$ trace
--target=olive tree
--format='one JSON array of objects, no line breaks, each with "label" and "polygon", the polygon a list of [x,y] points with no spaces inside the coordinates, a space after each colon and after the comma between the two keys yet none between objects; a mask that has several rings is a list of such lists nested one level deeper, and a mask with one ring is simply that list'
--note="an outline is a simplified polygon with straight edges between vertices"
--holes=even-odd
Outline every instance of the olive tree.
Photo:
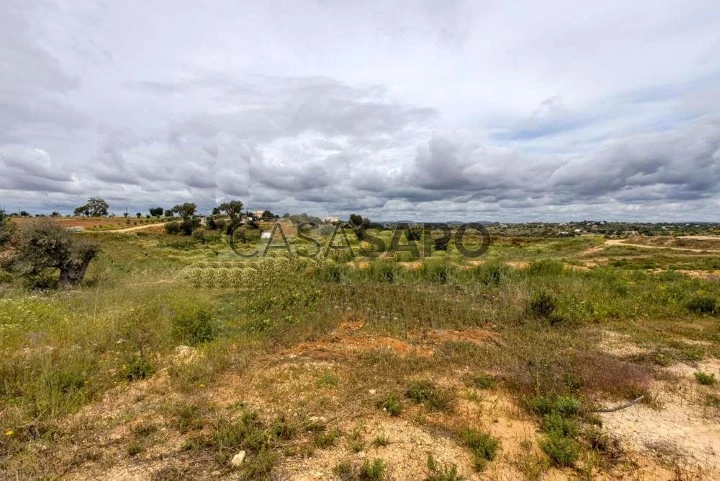
[{"label": "olive tree", "polygon": [[226,202],[219,205],[218,210],[223,214],[229,217],[232,224],[236,223],[241,219],[242,215],[242,211],[244,206],[242,202],[238,200],[234,200]]},{"label": "olive tree", "polygon": [[76,287],[82,280],[90,263],[99,251],[98,245],[71,232],[49,219],[40,219],[20,228],[14,234],[11,241],[13,252],[13,266],[24,276],[31,279],[40,275],[49,270],[59,270],[59,287]]}]

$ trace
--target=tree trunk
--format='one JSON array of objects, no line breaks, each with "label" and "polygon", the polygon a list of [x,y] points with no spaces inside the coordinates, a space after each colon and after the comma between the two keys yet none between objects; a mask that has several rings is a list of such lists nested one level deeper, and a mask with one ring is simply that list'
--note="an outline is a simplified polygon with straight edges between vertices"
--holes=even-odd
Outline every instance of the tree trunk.
[{"label": "tree trunk", "polygon": [[84,277],[85,274],[90,262],[94,256],[94,254],[91,256],[87,256],[83,259],[79,261],[70,261],[65,263],[60,269],[60,273],[59,286],[62,288],[72,288],[77,287]]}]

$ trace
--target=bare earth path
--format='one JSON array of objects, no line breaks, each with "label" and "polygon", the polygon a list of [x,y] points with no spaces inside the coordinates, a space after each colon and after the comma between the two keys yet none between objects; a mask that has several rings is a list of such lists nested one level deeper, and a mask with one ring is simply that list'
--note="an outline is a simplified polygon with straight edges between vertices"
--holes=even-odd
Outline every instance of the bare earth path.
[{"label": "bare earth path", "polygon": [[153,224],[149,224],[119,229],[108,230],[92,231],[86,231],[84,232],[101,233],[125,233],[132,232],[136,231],[164,225],[164,223],[155,223]]}]

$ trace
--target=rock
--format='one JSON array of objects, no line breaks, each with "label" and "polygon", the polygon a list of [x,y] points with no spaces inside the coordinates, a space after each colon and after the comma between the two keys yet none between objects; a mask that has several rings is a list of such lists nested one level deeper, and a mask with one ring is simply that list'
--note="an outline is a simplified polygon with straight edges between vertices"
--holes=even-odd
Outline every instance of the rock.
[{"label": "rock", "polygon": [[375,395],[377,391],[375,390],[377,389],[371,389],[368,391],[370,395]]},{"label": "rock", "polygon": [[238,452],[232,459],[230,464],[234,467],[240,467],[243,463],[245,459],[246,455],[246,453],[243,449],[243,451]]}]

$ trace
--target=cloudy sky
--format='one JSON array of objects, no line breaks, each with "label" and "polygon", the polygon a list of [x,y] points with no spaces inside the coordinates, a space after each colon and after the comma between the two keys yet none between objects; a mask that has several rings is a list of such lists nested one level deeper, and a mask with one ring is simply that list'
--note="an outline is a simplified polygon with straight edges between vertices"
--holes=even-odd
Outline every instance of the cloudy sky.
[{"label": "cloudy sky", "polygon": [[9,211],[70,211],[90,196],[104,196],[116,213],[194,200],[204,211],[229,198],[241,198],[251,209],[345,215],[358,210],[374,219],[457,220],[547,220],[608,219],[720,221],[720,3],[716,0],[608,0],[601,2],[510,0],[493,1],[207,0],[1,0],[0,17],[0,206]]}]

